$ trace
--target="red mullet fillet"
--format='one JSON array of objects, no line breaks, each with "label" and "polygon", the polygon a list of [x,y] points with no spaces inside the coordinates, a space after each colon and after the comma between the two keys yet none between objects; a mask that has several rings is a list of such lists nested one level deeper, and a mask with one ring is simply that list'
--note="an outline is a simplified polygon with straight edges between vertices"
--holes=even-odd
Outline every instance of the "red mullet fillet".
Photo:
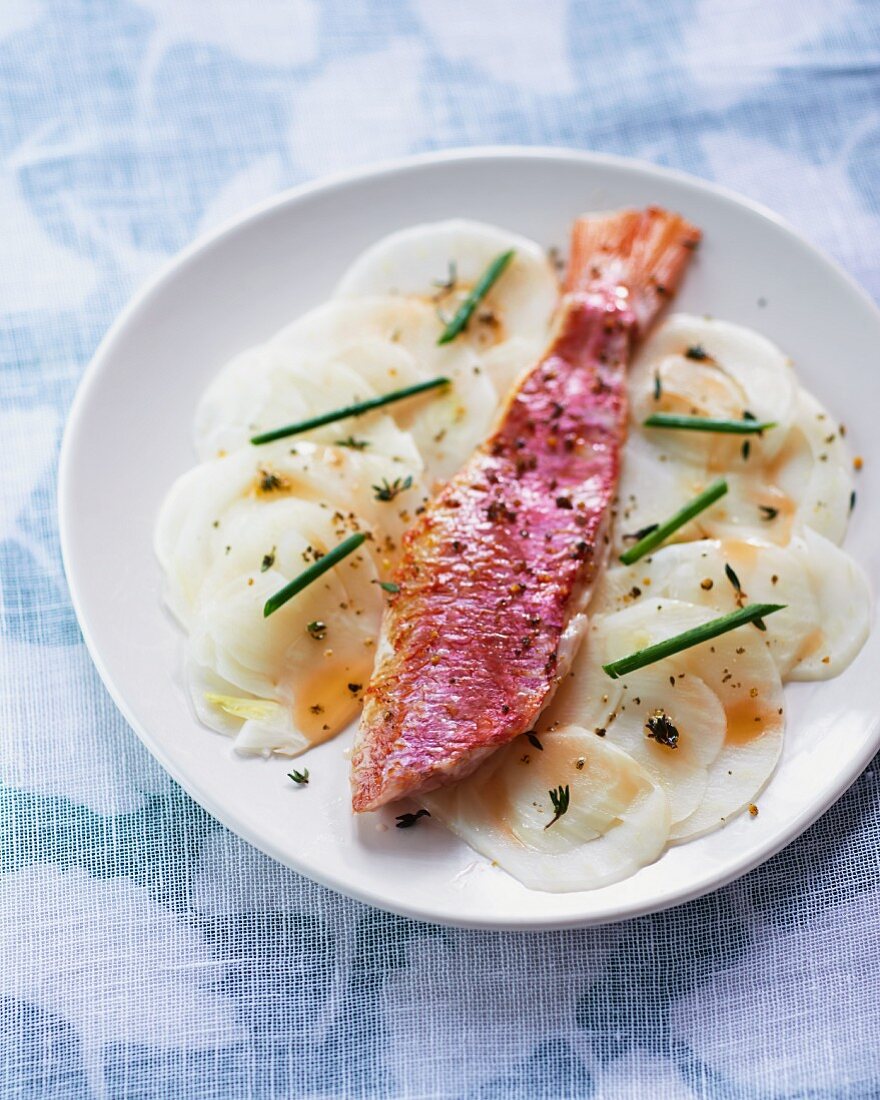
[{"label": "red mullet fillet", "polygon": [[573,230],[570,264],[551,345],[537,364],[519,380],[494,431],[406,534],[404,554],[395,576],[399,589],[386,610],[378,655],[352,760],[353,809],[361,812],[453,782],[472,771],[487,755],[530,728],[564,676],[586,626],[586,608],[595,578],[605,559],[610,508],[616,489],[627,414],[625,373],[636,340],[645,333],[676,288],[701,234],[680,216],[653,208],[578,219]]}]

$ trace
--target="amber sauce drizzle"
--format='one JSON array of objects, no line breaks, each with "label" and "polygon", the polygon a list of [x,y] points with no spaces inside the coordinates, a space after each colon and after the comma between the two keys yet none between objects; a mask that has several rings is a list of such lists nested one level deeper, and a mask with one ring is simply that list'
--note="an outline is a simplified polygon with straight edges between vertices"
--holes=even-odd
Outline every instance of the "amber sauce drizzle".
[{"label": "amber sauce drizzle", "polygon": [[369,677],[369,666],[354,668],[349,664],[327,663],[309,677],[298,691],[293,707],[293,718],[296,725],[313,745],[331,738],[356,717],[361,707],[361,695],[350,690],[349,683],[365,684]]},{"label": "amber sauce drizzle", "polygon": [[784,719],[774,710],[768,710],[760,698],[744,698],[725,708],[727,721],[725,740],[728,745],[743,745],[755,740],[781,725]]}]

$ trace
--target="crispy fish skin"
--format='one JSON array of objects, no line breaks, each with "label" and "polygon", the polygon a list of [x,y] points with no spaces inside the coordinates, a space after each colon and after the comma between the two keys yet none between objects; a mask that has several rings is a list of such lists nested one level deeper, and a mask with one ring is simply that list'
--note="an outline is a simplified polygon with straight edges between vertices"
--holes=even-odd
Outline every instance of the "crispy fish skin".
[{"label": "crispy fish skin", "polygon": [[399,586],[386,611],[377,661],[352,759],[353,810],[361,812],[453,782],[473,770],[486,756],[532,726],[566,672],[587,622],[585,612],[594,580],[606,556],[606,530],[616,488],[627,413],[625,372],[636,339],[645,332],[677,286],[701,234],[680,216],[651,208],[579,219],[573,230],[571,259],[554,338],[538,364],[519,381],[492,435],[443,489],[404,537],[405,550],[394,580]]}]

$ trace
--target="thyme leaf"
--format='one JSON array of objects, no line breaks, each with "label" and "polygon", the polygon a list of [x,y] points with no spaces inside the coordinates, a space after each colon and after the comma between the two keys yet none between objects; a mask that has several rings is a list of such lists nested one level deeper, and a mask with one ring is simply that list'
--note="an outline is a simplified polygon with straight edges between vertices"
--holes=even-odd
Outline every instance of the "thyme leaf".
[{"label": "thyme leaf", "polygon": [[548,791],[554,811],[554,817],[545,825],[544,830],[548,829],[568,811],[570,802],[570,785],[560,786],[556,789]]},{"label": "thyme leaf", "polygon": [[432,285],[438,289],[442,294],[450,292],[456,287],[458,279],[457,276],[457,265],[455,260],[449,260],[446,278],[432,280]]},{"label": "thyme leaf", "polygon": [[414,813],[405,813],[396,817],[396,828],[401,829],[410,828],[414,826],[421,817],[431,817],[430,813],[425,809],[421,809]]},{"label": "thyme leaf", "polygon": [[410,488],[413,483],[412,475],[408,475],[405,479],[397,478],[390,484],[387,479],[383,478],[381,484],[371,486],[374,492],[375,499],[384,502],[389,502],[395,499],[398,494]]},{"label": "thyme leaf", "polygon": [[625,541],[635,541],[637,542],[649,535],[658,529],[659,525],[658,523],[652,523],[642,528],[635,532],[628,534],[623,534],[621,538]]}]

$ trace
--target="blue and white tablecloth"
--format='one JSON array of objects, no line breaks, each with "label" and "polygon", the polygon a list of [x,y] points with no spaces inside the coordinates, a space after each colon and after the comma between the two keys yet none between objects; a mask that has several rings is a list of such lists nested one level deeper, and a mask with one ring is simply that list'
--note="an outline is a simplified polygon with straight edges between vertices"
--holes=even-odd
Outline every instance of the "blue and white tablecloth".
[{"label": "blue and white tablecloth", "polygon": [[478,143],[559,144],[632,155],[715,179],[772,205],[880,295],[880,4],[866,0],[285,0],[1,0],[0,5],[0,679],[0,1092],[4,1097],[63,1098],[389,1097],[816,1098],[880,1096],[880,886],[876,763],[814,828],[766,866],[709,898],[621,926],[554,934],[479,934],[418,925],[345,900],[276,865],[215,823],[164,775],[117,714],[89,661],[69,603],[59,556],[54,499],[56,458],[64,418],[82,369],[117,311],[149,272],[205,229],[277,190],[323,173],[411,151]]}]

